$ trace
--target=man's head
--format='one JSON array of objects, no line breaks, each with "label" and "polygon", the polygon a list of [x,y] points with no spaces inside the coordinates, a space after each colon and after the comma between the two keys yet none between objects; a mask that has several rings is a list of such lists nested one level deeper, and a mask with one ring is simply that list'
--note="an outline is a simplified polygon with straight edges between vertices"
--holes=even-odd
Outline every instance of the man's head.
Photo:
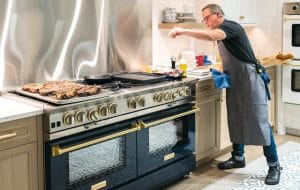
[{"label": "man's head", "polygon": [[222,9],[219,5],[215,4],[208,4],[210,5],[206,5],[202,10],[202,14],[203,20],[202,22],[206,24],[210,29],[214,29],[218,27],[219,25],[223,23],[224,19],[224,13]]}]

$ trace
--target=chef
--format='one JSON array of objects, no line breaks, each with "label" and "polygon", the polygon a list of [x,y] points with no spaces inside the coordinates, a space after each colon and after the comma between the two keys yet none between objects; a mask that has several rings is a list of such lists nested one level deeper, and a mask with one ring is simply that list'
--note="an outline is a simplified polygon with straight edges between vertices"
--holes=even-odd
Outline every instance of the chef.
[{"label": "chef", "polygon": [[259,72],[256,66],[257,61],[248,38],[242,26],[234,21],[227,20],[221,7],[216,4],[209,4],[202,9],[203,23],[205,23],[210,30],[203,30],[185,29],[176,27],[170,31],[169,36],[172,38],[182,35],[187,35],[202,40],[213,41],[217,41],[219,50],[221,56],[224,71],[230,75],[231,81],[231,87],[226,89],[228,121],[231,142],[233,143],[232,157],[228,160],[218,164],[218,169],[222,170],[245,167],[244,145],[256,145],[263,146],[263,151],[269,167],[268,173],[265,179],[265,183],[269,185],[275,185],[279,183],[280,179],[281,168],[279,164],[276,145],[274,139],[271,126],[268,121],[267,92],[264,80],[260,77]]}]

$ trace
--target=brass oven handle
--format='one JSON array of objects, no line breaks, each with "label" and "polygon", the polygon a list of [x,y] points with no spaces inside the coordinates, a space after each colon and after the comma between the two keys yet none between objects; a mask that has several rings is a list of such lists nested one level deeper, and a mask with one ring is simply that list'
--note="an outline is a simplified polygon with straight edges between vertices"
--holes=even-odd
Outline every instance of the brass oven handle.
[{"label": "brass oven handle", "polygon": [[0,140],[2,140],[14,137],[18,134],[15,133],[11,133],[4,135],[0,136]]},{"label": "brass oven handle", "polygon": [[139,121],[139,124],[141,128],[147,128],[163,123],[174,119],[179,118],[183,116],[189,115],[197,112],[201,109],[195,106],[193,106],[193,109],[189,111],[184,112],[176,115],[173,115],[173,116],[162,119],[152,122],[148,123],[144,123],[143,121]]},{"label": "brass oven handle", "polygon": [[69,147],[64,148],[60,148],[60,146],[58,145],[52,146],[52,155],[53,157],[56,156],[73,151],[86,147],[92,145],[105,141],[113,139],[130,133],[141,130],[140,126],[138,124],[134,123],[133,123],[131,129],[126,130],[116,133],[103,137],[96,139],[80,144]]}]

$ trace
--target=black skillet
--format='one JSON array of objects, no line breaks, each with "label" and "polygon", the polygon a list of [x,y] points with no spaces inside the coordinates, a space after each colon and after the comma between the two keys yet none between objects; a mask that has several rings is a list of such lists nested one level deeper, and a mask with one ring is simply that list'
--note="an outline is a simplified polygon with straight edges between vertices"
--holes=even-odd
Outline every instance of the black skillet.
[{"label": "black skillet", "polygon": [[88,76],[84,76],[84,82],[85,82],[89,84],[100,84],[109,83],[113,81],[113,76],[112,74],[104,73],[106,74],[92,75]]}]

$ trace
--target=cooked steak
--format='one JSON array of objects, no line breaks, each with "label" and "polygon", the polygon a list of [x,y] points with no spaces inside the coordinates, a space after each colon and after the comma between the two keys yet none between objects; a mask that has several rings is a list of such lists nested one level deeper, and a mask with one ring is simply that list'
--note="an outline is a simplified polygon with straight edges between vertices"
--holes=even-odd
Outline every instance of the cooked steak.
[{"label": "cooked steak", "polygon": [[53,96],[60,100],[64,99],[68,99],[77,96],[89,96],[98,94],[101,90],[100,86],[96,86],[79,84],[74,82],[63,80],[65,81],[48,81],[41,84],[35,84],[33,83],[25,85],[22,86],[22,89],[31,92],[38,93],[43,96]]},{"label": "cooked steak", "polygon": [[26,84],[22,86],[22,90],[34,93],[38,93],[41,87],[42,89],[43,85],[41,84],[33,83],[29,83],[31,84]]},{"label": "cooked steak", "polygon": [[98,94],[101,90],[99,86],[86,86],[78,90],[77,91],[77,95],[82,97],[83,96],[87,96],[94,95]]}]

